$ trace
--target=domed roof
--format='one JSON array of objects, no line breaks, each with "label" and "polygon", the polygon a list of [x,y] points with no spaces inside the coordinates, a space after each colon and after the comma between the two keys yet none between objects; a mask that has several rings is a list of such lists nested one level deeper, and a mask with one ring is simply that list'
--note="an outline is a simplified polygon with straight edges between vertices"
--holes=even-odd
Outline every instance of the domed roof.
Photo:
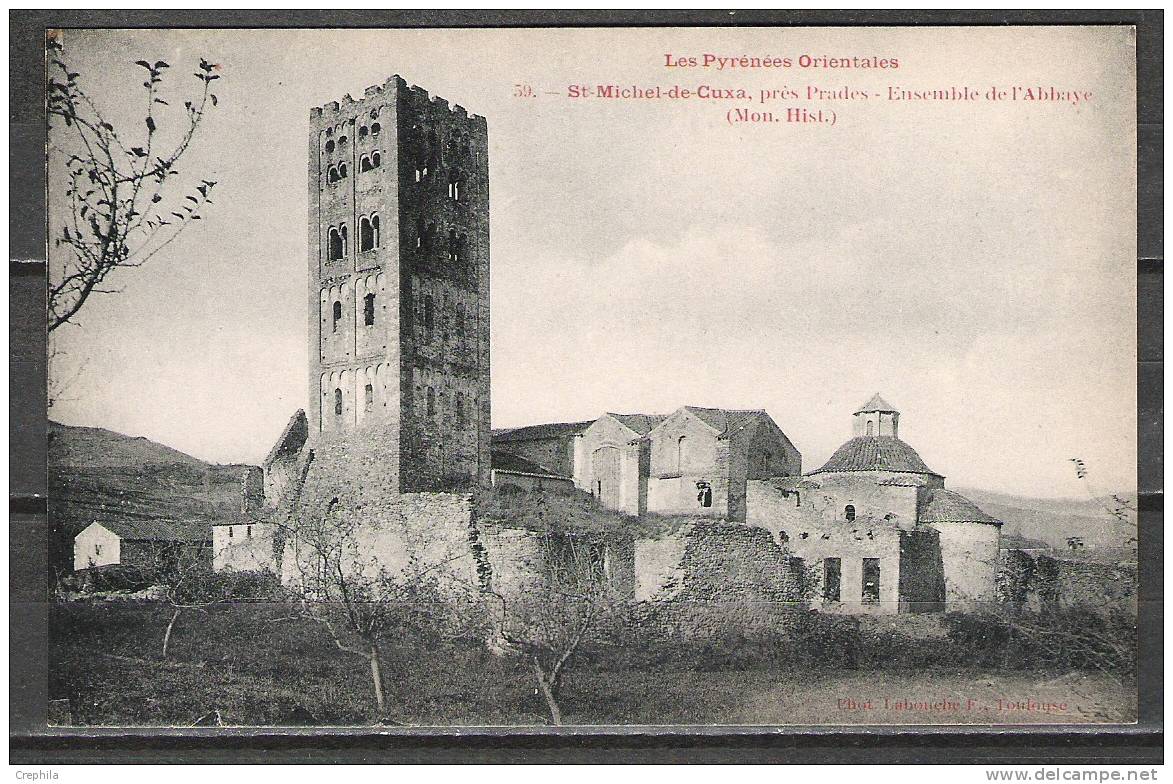
[{"label": "domed roof", "polygon": [[895,436],[857,436],[842,444],[824,465],[812,473],[867,471],[882,471],[927,474],[939,476],[927,466],[913,448]]},{"label": "domed roof", "polygon": [[963,522],[987,523],[1000,526],[1002,522],[987,514],[971,501],[958,493],[941,488],[927,489],[918,518],[920,523]]}]

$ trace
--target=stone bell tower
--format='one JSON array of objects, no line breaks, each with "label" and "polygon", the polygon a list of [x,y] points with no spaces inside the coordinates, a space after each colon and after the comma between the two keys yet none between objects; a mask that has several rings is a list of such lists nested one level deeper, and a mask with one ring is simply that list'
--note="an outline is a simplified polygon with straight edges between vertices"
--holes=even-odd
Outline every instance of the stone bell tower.
[{"label": "stone bell tower", "polygon": [[309,438],[374,451],[385,484],[401,492],[429,490],[464,480],[488,484],[490,463],[489,248],[489,194],[486,120],[393,76],[381,86],[368,87],[360,99],[345,98],[311,110],[308,142],[309,232]]}]

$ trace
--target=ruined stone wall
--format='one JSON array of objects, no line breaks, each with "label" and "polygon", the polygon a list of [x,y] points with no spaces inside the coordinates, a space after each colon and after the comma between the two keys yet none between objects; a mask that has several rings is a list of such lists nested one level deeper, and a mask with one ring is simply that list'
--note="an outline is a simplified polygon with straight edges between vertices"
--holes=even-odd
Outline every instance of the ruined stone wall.
[{"label": "ruined stone wall", "polygon": [[545,491],[557,493],[571,493],[575,491],[572,480],[568,478],[544,476],[526,473],[493,469],[491,473],[491,484],[495,487],[511,486],[529,491]]},{"label": "ruined stone wall", "polygon": [[806,606],[800,599],[804,580],[802,565],[787,554],[767,531],[756,527],[735,523],[692,521],[653,539],[639,539],[633,544],[637,599],[660,604],[654,613],[663,632],[688,638],[724,637],[730,634],[747,637],[775,632],[782,618]]},{"label": "ruined stone wall", "polygon": [[1013,549],[1000,550],[997,574],[997,594],[999,601],[1014,607],[1037,612],[1045,612],[1057,609],[1083,606],[1098,610],[1117,609],[1133,612],[1137,610],[1137,566],[1132,563],[1102,563],[1061,558],[1042,553],[1034,553]]}]

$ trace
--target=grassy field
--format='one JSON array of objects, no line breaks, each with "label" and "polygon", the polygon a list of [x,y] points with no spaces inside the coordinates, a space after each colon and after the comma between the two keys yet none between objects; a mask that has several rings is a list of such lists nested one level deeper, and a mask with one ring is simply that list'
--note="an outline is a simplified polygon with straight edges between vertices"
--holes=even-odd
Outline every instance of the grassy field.
[{"label": "grassy field", "polygon": [[[176,629],[168,662],[160,661],[159,649],[168,614],[164,608],[145,604],[77,603],[55,605],[51,633],[50,698],[59,701],[62,724],[130,726],[251,725],[368,725],[374,723],[369,673],[363,660],[338,650],[318,628],[291,617],[289,608],[278,604],[219,607],[206,616],[184,615]],[[1136,694],[1103,675],[966,668],[947,665],[902,669],[847,670],[785,664],[696,667],[684,662],[634,667],[587,660],[569,673],[562,702],[568,724],[823,724],[955,723],[994,724],[1132,721],[1136,715]],[[541,725],[549,720],[528,669],[518,660],[497,657],[473,647],[437,651],[406,644],[388,647],[386,669],[390,723],[413,725]]]}]

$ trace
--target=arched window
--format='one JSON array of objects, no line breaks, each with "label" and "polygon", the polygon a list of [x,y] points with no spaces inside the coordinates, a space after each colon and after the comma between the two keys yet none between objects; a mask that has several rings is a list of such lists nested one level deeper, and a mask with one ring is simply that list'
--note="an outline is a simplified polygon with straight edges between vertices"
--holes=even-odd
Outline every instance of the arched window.
[{"label": "arched window", "polygon": [[327,181],[332,184],[336,183],[339,179],[337,168],[332,165],[328,170]]},{"label": "arched window", "polygon": [[451,229],[449,232],[448,244],[449,248],[449,258],[450,262],[457,263],[460,261],[459,244],[459,240],[455,229]]},{"label": "arched window", "polygon": [[342,248],[341,255],[339,258],[343,258],[348,255],[348,227],[344,224],[340,226],[340,232]]},{"label": "arched window", "polygon": [[325,146],[325,150],[328,155],[334,152],[335,146],[335,142],[331,139],[326,142]]},{"label": "arched window", "polygon": [[434,325],[434,302],[431,295],[425,295],[423,301],[424,310],[423,317],[425,329],[432,330]]},{"label": "arched window", "polygon": [[338,169],[338,173],[339,179],[347,178],[347,165],[344,163],[340,163]]},{"label": "arched window", "polygon": [[868,421],[866,427],[866,434],[869,436],[873,436],[874,424],[872,421]]},{"label": "arched window", "polygon": [[459,171],[455,170],[449,175],[448,194],[453,201],[461,201],[462,197],[463,182],[463,178]]},{"label": "arched window", "polygon": [[464,396],[463,392],[457,392],[455,400],[455,416],[457,425],[462,427],[466,425]]},{"label": "arched window", "polygon": [[380,123],[376,122],[371,125],[371,131],[372,135],[377,135],[381,132],[381,127]]},{"label": "arched window", "polygon": [[854,505],[848,504],[845,508],[844,512],[846,520],[850,522],[856,520],[856,511]]},{"label": "arched window", "polygon": [[367,326],[373,326],[375,323],[375,293],[367,293],[364,298],[364,324]]},{"label": "arched window", "polygon": [[368,133],[368,128],[364,125],[359,128],[358,135],[360,140],[366,137]]},{"label": "arched window", "polygon": [[374,239],[374,232],[371,220],[365,216],[360,219],[360,252],[364,252],[372,250],[375,244]]},{"label": "arched window", "polygon": [[334,410],[335,416],[341,416],[343,412],[343,394],[341,388],[336,388],[334,391]]},{"label": "arched window", "polygon": [[342,305],[341,301],[334,301],[332,309],[332,331],[337,332],[342,316]]},{"label": "arched window", "polygon": [[344,134],[338,138],[338,145],[340,148],[347,143],[347,138]]},{"label": "arched window", "polygon": [[328,260],[337,260],[343,258],[345,254],[344,228],[341,230],[335,227],[329,228],[328,246]]},{"label": "arched window", "polygon": [[374,245],[376,248],[381,246],[380,227],[380,219],[377,214],[371,216],[371,222]]},{"label": "arched window", "polygon": [[687,446],[687,436],[680,436],[677,441],[676,448],[676,467],[679,471],[683,469],[685,462]]},{"label": "arched window", "polygon": [[430,418],[435,416],[435,401],[436,397],[434,388],[429,386],[426,391],[426,415]]},{"label": "arched window", "polygon": [[369,383],[365,385],[364,396],[364,410],[368,412],[372,411],[374,399],[373,385]]},{"label": "arched window", "polygon": [[364,154],[360,159],[360,173],[370,171],[373,167],[370,157]]},{"label": "arched window", "polygon": [[371,158],[372,169],[381,166],[381,156],[380,152],[376,150],[372,153]]}]

